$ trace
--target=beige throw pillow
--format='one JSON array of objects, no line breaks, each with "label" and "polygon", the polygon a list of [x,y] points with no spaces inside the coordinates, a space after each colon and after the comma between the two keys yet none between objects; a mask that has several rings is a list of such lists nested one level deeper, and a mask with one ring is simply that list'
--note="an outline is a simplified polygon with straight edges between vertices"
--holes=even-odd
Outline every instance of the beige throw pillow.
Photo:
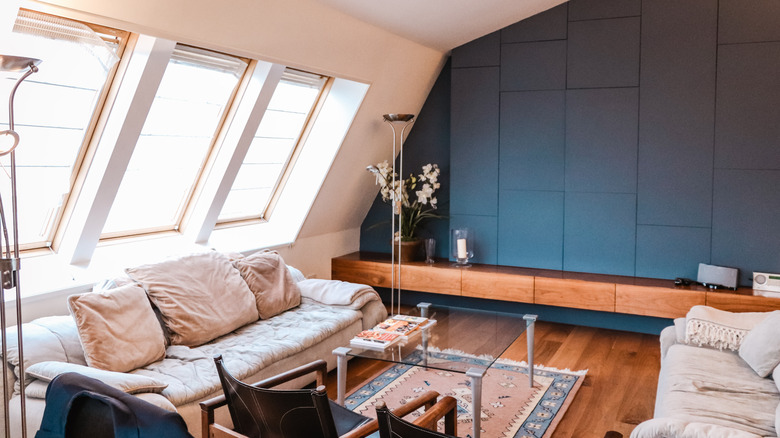
[{"label": "beige throw pillow", "polygon": [[171,344],[197,346],[257,320],[258,316],[253,295],[239,273],[226,256],[217,252],[207,252],[153,264],[144,265],[126,270],[127,274],[143,286],[151,300],[159,310],[170,333]]},{"label": "beige throw pillow", "polygon": [[284,261],[280,255],[274,251],[265,251],[256,253],[233,262],[255,297],[257,310],[261,319],[267,319],[301,304],[301,293],[297,283],[293,278]]},{"label": "beige throw pillow", "polygon": [[68,296],[68,304],[75,321],[88,366],[98,369],[121,372],[130,371],[161,359],[165,356],[165,340],[162,329],[155,315],[144,290],[139,285],[129,284],[111,290]]},{"label": "beige throw pillow", "polygon": [[75,372],[99,380],[108,385],[130,394],[145,393],[149,392],[158,393],[162,392],[168,385],[168,384],[144,375],[129,373],[120,373],[96,369],[76,364],[54,361],[47,361],[34,364],[25,370],[27,375],[41,380],[45,382],[49,382],[59,375],[68,372]]}]

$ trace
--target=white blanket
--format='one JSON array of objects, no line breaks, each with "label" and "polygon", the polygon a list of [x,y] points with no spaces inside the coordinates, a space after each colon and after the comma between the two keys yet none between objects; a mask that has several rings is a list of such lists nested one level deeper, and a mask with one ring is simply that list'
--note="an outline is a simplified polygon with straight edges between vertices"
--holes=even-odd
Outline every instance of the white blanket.
[{"label": "white blanket", "polygon": [[696,422],[686,422],[681,420],[670,418],[655,418],[646,421],[638,425],[633,431],[630,436],[632,438],[761,438],[761,435],[757,435],[749,432],[722,426],[712,424]]},{"label": "white blanket", "polygon": [[323,304],[332,305],[344,306],[351,309],[360,309],[370,301],[381,299],[376,291],[371,287],[366,285],[334,280],[314,279],[308,279],[297,283],[300,289],[302,298],[310,299]]}]

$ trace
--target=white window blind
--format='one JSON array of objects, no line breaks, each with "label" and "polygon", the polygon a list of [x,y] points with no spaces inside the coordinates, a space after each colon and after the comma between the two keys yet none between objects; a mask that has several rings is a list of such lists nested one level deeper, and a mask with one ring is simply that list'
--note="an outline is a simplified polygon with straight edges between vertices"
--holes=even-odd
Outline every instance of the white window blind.
[{"label": "white window blind", "polygon": [[[21,140],[16,153],[19,206],[19,244],[24,249],[48,246],[61,215],[62,206],[72,190],[75,170],[89,138],[98,107],[127,35],[123,32],[21,9],[12,31],[0,44],[4,54],[34,57],[42,60],[38,71],[20,85],[14,101],[15,127]],[[0,159],[0,191],[4,199],[10,199],[9,160],[7,156]],[[21,73],[17,72],[0,72],[0,95],[5,99]],[[0,107],[0,130],[8,128],[8,106],[4,102]]]},{"label": "white window blind", "polygon": [[249,219],[265,218],[269,204],[276,192],[281,189],[285,172],[289,167],[294,165],[294,155],[306,126],[309,121],[327,78],[323,76],[291,69],[286,69],[273,95],[219,216],[218,222],[225,222]]}]

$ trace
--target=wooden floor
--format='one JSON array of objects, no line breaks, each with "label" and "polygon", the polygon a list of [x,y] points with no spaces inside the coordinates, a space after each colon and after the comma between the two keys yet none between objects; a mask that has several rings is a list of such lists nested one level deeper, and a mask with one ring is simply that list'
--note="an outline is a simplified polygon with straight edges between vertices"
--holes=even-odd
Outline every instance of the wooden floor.
[{"label": "wooden floor", "polygon": [[[658,336],[619,331],[576,326],[538,321],[535,330],[535,363],[558,368],[568,368],[574,370],[589,369],[588,373],[574,401],[557,427],[553,438],[602,438],[607,431],[616,431],[627,437],[637,424],[652,417],[660,362]],[[347,394],[384,369],[388,365],[376,361],[353,358],[348,365]],[[514,360],[527,360],[526,338],[524,334],[507,350],[503,357]],[[328,380],[328,394],[336,395],[336,373],[331,371]]]}]

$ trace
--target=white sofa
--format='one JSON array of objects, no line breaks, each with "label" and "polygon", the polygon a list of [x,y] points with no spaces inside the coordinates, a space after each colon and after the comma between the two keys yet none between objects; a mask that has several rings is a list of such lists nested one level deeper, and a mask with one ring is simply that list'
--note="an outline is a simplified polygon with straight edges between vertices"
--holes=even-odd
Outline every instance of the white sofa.
[{"label": "white sofa", "polygon": [[667,327],[661,334],[661,368],[658,383],[654,417],[638,425],[631,434],[631,438],[743,438],[776,437],[780,428],[778,417],[780,408],[780,311],[761,313],[732,313],[697,305],[683,318],[675,319],[675,326]]},{"label": "white sofa", "polygon": [[[159,317],[162,327],[169,326],[163,358],[127,372],[107,371],[88,366],[90,354],[86,354],[82,338],[85,332],[72,315],[44,317],[23,325],[25,366],[27,376],[25,389],[27,412],[28,436],[33,436],[39,427],[45,406],[45,392],[50,379],[62,372],[75,371],[90,375],[164,408],[179,412],[186,422],[189,430],[195,437],[200,437],[200,416],[199,403],[222,392],[213,360],[214,354],[222,354],[228,368],[239,378],[246,381],[255,381],[318,359],[325,359],[332,370],[335,365],[332,349],[346,345],[354,334],[375,325],[388,315],[377,293],[368,286],[329,280],[307,280],[294,268],[286,267],[285,272],[300,291],[300,303],[273,316],[259,319],[198,346],[171,345],[171,323]],[[17,356],[15,327],[9,333],[9,372],[5,384],[15,388],[10,410],[10,423],[13,437],[20,434],[20,405]],[[218,415],[218,421],[229,424],[228,413],[224,408]],[[310,382],[300,379],[293,385],[300,386]]]}]

